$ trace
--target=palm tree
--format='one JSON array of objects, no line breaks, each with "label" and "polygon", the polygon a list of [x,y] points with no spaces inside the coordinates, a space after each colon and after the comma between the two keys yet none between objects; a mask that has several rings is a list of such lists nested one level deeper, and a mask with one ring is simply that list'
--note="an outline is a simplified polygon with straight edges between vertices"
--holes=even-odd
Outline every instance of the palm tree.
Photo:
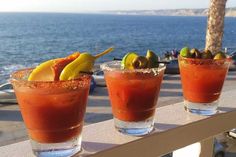
[{"label": "palm tree", "polygon": [[227,0],[210,0],[210,7],[208,13],[208,23],[206,37],[206,44],[205,49],[208,50],[209,50],[214,53],[221,51],[222,47],[222,41],[224,28],[224,24],[225,8]]}]

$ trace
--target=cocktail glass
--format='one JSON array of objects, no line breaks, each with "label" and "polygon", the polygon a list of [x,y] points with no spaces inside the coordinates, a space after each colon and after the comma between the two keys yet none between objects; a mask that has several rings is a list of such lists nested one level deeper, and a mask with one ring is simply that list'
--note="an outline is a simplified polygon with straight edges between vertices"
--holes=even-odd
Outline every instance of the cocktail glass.
[{"label": "cocktail glass", "polygon": [[165,68],[165,65],[160,65],[159,68],[145,69],[141,69],[129,70],[121,69],[121,61],[111,61],[113,62],[108,62],[101,65],[101,69],[104,71],[105,79],[111,103],[114,120],[115,127],[119,132],[130,135],[139,136],[144,135],[149,133],[153,130],[154,124],[154,116],[159,93],[162,80]]},{"label": "cocktail glass", "polygon": [[24,70],[19,70],[11,75],[11,82],[13,86],[25,125],[26,125],[30,139],[33,152],[36,156],[43,157],[62,157],[71,156],[81,150],[81,135],[84,117],[89,90],[91,76],[85,74],[81,75],[78,79],[66,81],[26,81],[32,69],[26,69]]},{"label": "cocktail glass", "polygon": [[221,59],[217,60],[209,59],[199,59],[187,58],[179,56],[178,58],[181,78],[184,100],[184,106],[187,111],[198,114],[203,115],[212,115],[216,113],[219,102],[219,99],[225,78],[229,69],[230,61],[229,59]]}]

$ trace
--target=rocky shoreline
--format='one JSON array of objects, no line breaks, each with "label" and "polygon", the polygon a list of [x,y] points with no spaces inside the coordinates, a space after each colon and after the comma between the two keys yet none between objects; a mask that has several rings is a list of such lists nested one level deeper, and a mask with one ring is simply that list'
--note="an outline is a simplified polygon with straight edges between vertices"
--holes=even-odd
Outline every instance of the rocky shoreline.
[{"label": "rocky shoreline", "polygon": [[[101,13],[109,14],[122,15],[141,15],[164,16],[207,16],[208,10],[208,9],[204,8],[206,9],[175,9],[157,10],[132,10],[126,11],[122,10],[106,11],[98,12]],[[234,8],[227,8],[226,10],[226,14],[224,14],[228,17],[236,17],[236,7],[232,7]]]}]

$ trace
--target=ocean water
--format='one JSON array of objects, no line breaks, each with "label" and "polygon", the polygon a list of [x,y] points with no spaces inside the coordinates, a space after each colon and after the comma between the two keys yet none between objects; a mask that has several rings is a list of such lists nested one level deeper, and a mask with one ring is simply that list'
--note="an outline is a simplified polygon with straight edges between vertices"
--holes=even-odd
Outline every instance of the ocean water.
[{"label": "ocean water", "polygon": [[[161,55],[163,52],[175,49],[180,49],[185,46],[196,47],[202,49],[205,44],[205,34],[207,22],[207,17],[170,17],[148,16],[101,15],[83,14],[69,14],[37,13],[0,13],[0,83],[6,82],[11,72],[17,69],[35,66],[41,62],[53,58],[64,57],[75,51],[87,51],[93,54],[99,53],[109,47],[113,46],[116,50],[97,61],[100,62],[111,60],[115,57],[120,58],[128,52],[135,51],[141,54],[145,54],[148,48]],[[236,18],[225,18],[225,31],[223,43],[223,47],[229,47],[236,50]]]}]

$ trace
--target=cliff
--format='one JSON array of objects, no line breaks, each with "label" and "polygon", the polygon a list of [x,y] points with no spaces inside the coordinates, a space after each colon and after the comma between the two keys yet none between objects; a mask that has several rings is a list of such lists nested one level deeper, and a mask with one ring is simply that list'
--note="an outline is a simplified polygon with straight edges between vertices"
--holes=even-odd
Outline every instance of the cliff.
[{"label": "cliff", "polygon": [[[172,9],[168,10],[136,10],[124,11],[120,10],[114,11],[105,11],[101,13],[104,13],[109,14],[126,15],[145,15],[162,16],[207,16],[208,9]],[[236,7],[232,8],[227,8],[226,11],[226,16],[236,17]]]}]

